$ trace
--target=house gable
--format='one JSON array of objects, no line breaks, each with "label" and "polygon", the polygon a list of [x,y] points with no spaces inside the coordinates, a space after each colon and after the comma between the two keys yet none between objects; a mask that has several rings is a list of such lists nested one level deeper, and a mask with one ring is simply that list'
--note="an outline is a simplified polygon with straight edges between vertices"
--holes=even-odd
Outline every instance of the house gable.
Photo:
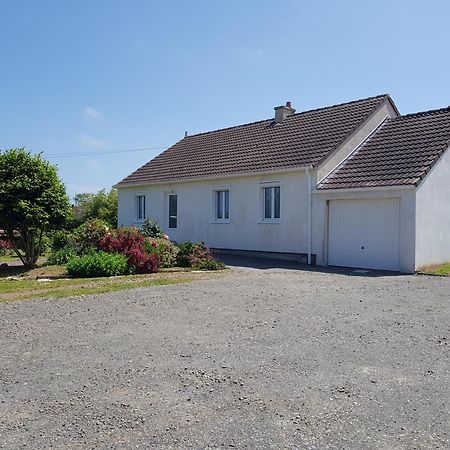
[{"label": "house gable", "polygon": [[319,183],[319,190],[337,189],[387,187],[392,186],[418,186],[426,175],[433,167],[448,147],[450,139],[450,107],[442,109],[406,115],[387,119],[379,129],[359,148],[334,171]]},{"label": "house gable", "polygon": [[373,133],[389,118],[399,117],[398,110],[389,96],[385,101],[376,109],[371,114],[337,149],[326,156],[317,166],[317,179],[320,181],[331,173],[358,148],[371,137]]}]

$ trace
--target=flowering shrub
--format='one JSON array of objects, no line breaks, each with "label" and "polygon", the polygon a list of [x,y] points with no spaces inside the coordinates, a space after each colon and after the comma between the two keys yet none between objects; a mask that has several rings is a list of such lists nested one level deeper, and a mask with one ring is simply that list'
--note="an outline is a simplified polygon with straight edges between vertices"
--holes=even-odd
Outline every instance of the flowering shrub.
[{"label": "flowering shrub", "polygon": [[107,223],[99,219],[91,219],[79,226],[74,232],[72,238],[78,254],[82,255],[92,250],[96,250],[100,249],[100,243],[109,231],[109,228]]},{"label": "flowering shrub", "polygon": [[205,246],[203,242],[195,244],[189,241],[179,244],[179,252],[177,258],[178,265],[185,267],[191,267],[202,270],[217,270],[222,269],[225,267],[223,263],[215,260],[209,248]]},{"label": "flowering shrub", "polygon": [[165,268],[169,268],[175,266],[177,262],[177,256],[179,252],[179,248],[175,245],[169,240],[164,238],[146,239],[145,243],[147,250],[151,253],[158,253],[161,257],[161,266]]},{"label": "flowering shrub", "polygon": [[192,267],[199,269],[208,270],[216,270],[224,268],[224,264],[220,262],[215,260],[209,248],[205,246],[203,242],[201,242],[194,245],[193,249],[189,257],[190,262]]},{"label": "flowering shrub", "polygon": [[142,234],[146,237],[155,238],[160,238],[164,236],[164,232],[162,228],[158,222],[152,219],[148,218],[147,218],[142,225],[141,229],[140,230]]},{"label": "flowering shrub", "polygon": [[149,273],[156,272],[162,263],[160,254],[149,250],[145,244],[146,238],[133,226],[128,228],[121,228],[109,233],[101,240],[99,245],[102,250],[109,253],[119,253],[125,255],[128,259],[128,263],[135,273]]}]

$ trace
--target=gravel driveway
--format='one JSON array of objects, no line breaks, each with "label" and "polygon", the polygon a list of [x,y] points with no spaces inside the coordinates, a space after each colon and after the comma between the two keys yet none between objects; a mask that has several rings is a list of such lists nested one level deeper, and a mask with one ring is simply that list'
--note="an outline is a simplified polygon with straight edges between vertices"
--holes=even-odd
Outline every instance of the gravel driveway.
[{"label": "gravel driveway", "polygon": [[376,449],[450,448],[450,278],[314,272],[264,268],[256,269],[236,269],[184,285],[162,286],[81,298],[0,303],[0,447],[9,449],[154,448],[315,448]]}]

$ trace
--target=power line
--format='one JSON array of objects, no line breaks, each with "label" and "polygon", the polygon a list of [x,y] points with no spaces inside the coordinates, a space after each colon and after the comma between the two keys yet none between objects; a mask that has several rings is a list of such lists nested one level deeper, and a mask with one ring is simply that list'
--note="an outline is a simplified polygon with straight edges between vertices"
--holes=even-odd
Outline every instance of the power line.
[{"label": "power line", "polygon": [[156,150],[160,150],[166,148],[166,146],[162,146],[160,147],[153,147],[143,148],[129,149],[110,151],[102,151],[80,152],[67,153],[45,154],[43,155],[47,158],[66,158],[88,156],[98,156],[116,154],[135,152]]}]

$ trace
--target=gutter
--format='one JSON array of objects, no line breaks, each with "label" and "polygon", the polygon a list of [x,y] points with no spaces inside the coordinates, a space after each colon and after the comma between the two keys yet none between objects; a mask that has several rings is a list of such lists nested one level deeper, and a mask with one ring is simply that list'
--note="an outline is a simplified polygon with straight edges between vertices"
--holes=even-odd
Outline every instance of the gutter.
[{"label": "gutter", "polygon": [[417,186],[409,184],[411,185],[400,185],[382,186],[364,187],[352,188],[320,189],[320,188],[311,193],[317,195],[323,195],[339,193],[357,193],[362,192],[367,193],[381,191],[404,191],[415,190]]},{"label": "gutter", "polygon": [[112,186],[114,188],[132,188],[150,186],[167,185],[209,181],[234,178],[243,178],[274,175],[288,173],[293,173],[312,168],[314,167],[310,165],[311,166],[297,166],[286,168],[270,169],[263,171],[233,173],[231,174],[206,176],[195,178],[178,179],[163,181],[137,182],[123,183],[119,182]]},{"label": "gutter", "polygon": [[310,170],[314,168],[311,166],[305,168],[308,180],[308,234],[307,232],[308,240],[308,265],[311,265],[312,255],[312,194],[311,177]]}]

